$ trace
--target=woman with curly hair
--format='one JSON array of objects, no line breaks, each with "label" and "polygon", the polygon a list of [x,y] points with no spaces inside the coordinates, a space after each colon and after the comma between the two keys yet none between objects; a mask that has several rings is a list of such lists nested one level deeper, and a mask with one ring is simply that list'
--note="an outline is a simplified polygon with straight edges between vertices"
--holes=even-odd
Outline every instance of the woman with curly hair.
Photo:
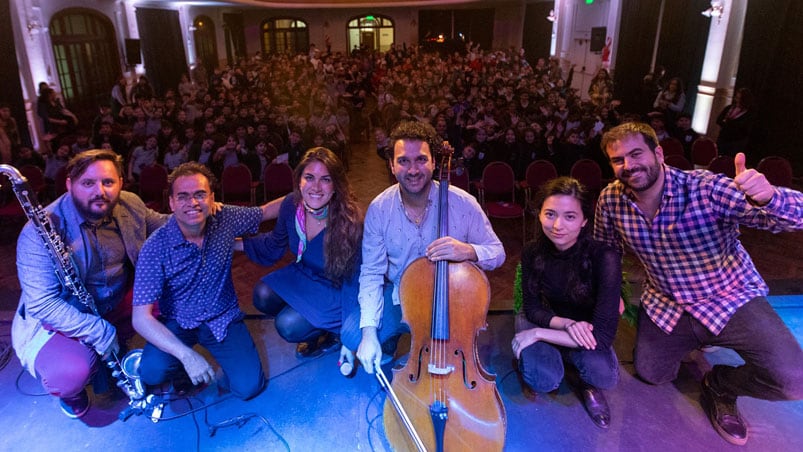
[{"label": "woman with curly hair", "polygon": [[564,377],[564,365],[568,364],[577,370],[577,385],[592,421],[601,428],[608,428],[610,421],[610,410],[600,389],[610,389],[618,382],[618,361],[612,346],[618,325],[621,281],[621,258],[615,250],[591,239],[589,219],[593,213],[587,190],[576,179],[561,177],[548,182],[540,191],[536,199],[538,225],[535,239],[526,244],[522,252],[523,315],[516,319],[516,333],[512,345],[524,382],[536,392],[548,392],[557,389]]},{"label": "woman with curly hair", "polygon": [[271,232],[244,239],[244,250],[251,260],[268,267],[283,257],[288,247],[295,256],[294,262],[265,276],[254,288],[253,297],[255,308],[270,316],[275,316],[276,331],[287,341],[298,343],[296,354],[299,358],[316,356],[336,345],[342,321],[350,310],[357,309],[358,276],[360,263],[363,216],[347,178],[343,164],[333,152],[323,146],[308,150],[294,172],[295,187],[293,193],[288,195],[281,201],[276,226]]}]

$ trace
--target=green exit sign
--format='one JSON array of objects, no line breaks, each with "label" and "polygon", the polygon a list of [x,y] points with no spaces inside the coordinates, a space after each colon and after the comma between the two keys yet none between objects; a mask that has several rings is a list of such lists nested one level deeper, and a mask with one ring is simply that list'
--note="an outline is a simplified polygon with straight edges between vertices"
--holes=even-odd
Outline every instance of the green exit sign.
[{"label": "green exit sign", "polygon": [[589,5],[594,3],[594,0],[585,0],[585,3]]}]

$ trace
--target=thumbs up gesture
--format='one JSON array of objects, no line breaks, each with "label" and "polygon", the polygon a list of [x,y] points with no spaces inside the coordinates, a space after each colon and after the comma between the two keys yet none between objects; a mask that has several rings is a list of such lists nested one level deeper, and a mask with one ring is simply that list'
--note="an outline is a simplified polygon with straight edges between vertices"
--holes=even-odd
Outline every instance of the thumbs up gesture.
[{"label": "thumbs up gesture", "polygon": [[774,189],[764,175],[754,169],[746,169],[745,156],[743,153],[738,153],[735,157],[734,161],[735,167],[735,174],[734,181],[739,189],[754,203],[760,206],[767,204],[772,198],[774,194]]}]

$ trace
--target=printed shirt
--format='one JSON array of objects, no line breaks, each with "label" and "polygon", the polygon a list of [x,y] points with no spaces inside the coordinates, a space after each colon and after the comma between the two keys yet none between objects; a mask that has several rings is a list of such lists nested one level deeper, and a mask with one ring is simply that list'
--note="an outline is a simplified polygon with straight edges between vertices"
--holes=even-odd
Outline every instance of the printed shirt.
[{"label": "printed shirt", "polygon": [[714,334],[718,334],[738,308],[757,296],[765,296],[769,290],[738,238],[740,225],[778,232],[803,228],[803,193],[775,186],[775,194],[767,205],[759,207],[751,204],[732,179],[703,170],[684,172],[665,166],[665,184],[661,202],[654,219],[650,222],[636,205],[633,193],[617,180],[602,190],[596,209],[595,239],[616,247],[621,253],[624,244],[634,252],[646,270],[645,287],[641,299],[642,305],[654,323],[669,334],[685,310]]},{"label": "printed shirt", "polygon": [[235,237],[248,233],[256,233],[262,218],[262,210],[258,207],[246,207],[224,206],[217,214],[207,219],[204,241],[201,248],[185,239],[175,219],[171,217],[167,224],[155,232],[145,243],[140,254],[136,269],[133,305],[158,304],[161,316],[176,320],[183,329],[192,329],[206,323],[218,341],[225,339],[228,325],[244,315],[240,310],[231,275],[231,267]]}]

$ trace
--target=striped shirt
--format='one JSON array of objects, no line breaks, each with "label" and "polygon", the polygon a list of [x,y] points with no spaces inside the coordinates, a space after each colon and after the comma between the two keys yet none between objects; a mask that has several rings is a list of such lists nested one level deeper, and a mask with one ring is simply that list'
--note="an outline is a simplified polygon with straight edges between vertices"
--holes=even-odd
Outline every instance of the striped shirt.
[{"label": "striped shirt", "polygon": [[640,210],[631,191],[618,181],[609,184],[600,195],[596,210],[594,238],[621,251],[625,245],[634,252],[646,270],[646,279],[641,304],[654,323],[669,334],[685,310],[714,334],[721,331],[738,308],[757,296],[767,296],[768,288],[738,238],[740,225],[777,232],[803,229],[803,193],[776,186],[774,196],[767,205],[760,207],[751,204],[730,178],[702,170],[684,172],[664,165],[665,176],[664,190],[658,211],[651,222]]}]

